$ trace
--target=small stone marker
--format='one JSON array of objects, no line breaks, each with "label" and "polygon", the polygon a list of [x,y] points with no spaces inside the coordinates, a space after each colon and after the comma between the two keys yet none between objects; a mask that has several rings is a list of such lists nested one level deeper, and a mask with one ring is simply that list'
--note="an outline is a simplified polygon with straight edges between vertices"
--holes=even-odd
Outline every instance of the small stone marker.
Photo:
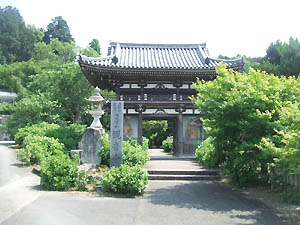
[{"label": "small stone marker", "polygon": [[91,127],[88,127],[84,132],[81,142],[83,149],[81,156],[81,162],[85,164],[88,164],[99,165],[101,161],[100,160],[99,154],[101,146],[101,137],[103,133],[103,129]]},{"label": "small stone marker", "polygon": [[122,155],[123,149],[123,114],[124,102],[122,101],[111,101],[111,133],[110,154],[110,167],[114,167],[112,166],[118,167],[122,164],[123,158],[123,153]]}]

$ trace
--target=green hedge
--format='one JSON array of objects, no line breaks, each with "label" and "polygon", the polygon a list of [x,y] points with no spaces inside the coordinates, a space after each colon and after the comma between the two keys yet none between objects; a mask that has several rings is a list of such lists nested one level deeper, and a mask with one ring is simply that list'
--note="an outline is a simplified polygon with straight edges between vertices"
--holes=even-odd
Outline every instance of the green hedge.
[{"label": "green hedge", "polygon": [[22,128],[20,128],[15,136],[15,142],[20,145],[24,147],[24,139],[28,136],[43,136],[52,137],[56,139],[60,142],[64,144],[65,148],[65,152],[74,149],[78,149],[78,142],[81,140],[85,127],[84,125],[77,124],[73,124],[66,126],[60,126],[56,124],[50,124],[46,122],[41,122],[43,123],[36,124]]},{"label": "green hedge", "polygon": [[48,131],[44,134],[49,137],[53,137],[57,139],[62,143],[66,146],[65,147],[66,151],[75,150],[73,149],[78,149],[78,142],[80,142],[83,135],[84,131],[86,127],[85,125],[75,124],[71,124],[67,126],[61,126],[54,129],[48,130],[46,130]]},{"label": "green hedge", "polygon": [[62,153],[64,149],[64,145],[62,144],[57,140],[56,139],[43,136],[44,137],[38,136],[30,136],[30,135],[25,138],[24,143],[25,147],[19,150],[17,154],[17,157],[28,165],[38,165],[44,160],[56,152],[61,151]]},{"label": "green hedge", "polygon": [[201,164],[207,168],[213,169],[214,168],[219,168],[221,164],[223,161],[222,155],[218,150],[217,152],[214,146],[214,142],[213,138],[209,138],[205,140],[196,148],[195,154],[196,158]]},{"label": "green hedge", "polygon": [[103,175],[102,180],[102,187],[103,191],[110,192],[125,194],[140,194],[144,192],[148,183],[148,174],[146,170],[140,166],[131,166],[124,164],[119,167],[114,167],[110,169],[107,173]]},{"label": "green hedge", "polygon": [[59,125],[55,124],[50,124],[46,122],[43,122],[41,123],[27,126],[23,128],[20,128],[16,134],[14,139],[16,143],[20,145],[20,146],[24,146],[23,141],[24,143],[25,138],[29,136],[46,136],[46,133],[52,130],[54,130],[60,127]]},{"label": "green hedge", "polygon": [[79,162],[79,158],[72,159],[66,154],[61,151],[55,151],[55,154],[52,155],[43,160],[41,166],[41,171],[40,175],[41,179],[40,183],[46,190],[61,191],[69,190],[74,187],[76,190],[85,190],[85,187],[89,181],[84,172],[80,172],[78,168]]},{"label": "green hedge", "polygon": [[9,115],[13,113],[14,111],[14,107],[13,103],[3,102],[1,103],[0,104],[0,115]]},{"label": "green hedge", "polygon": [[162,142],[162,147],[165,152],[172,152],[173,150],[173,137],[169,137]]},{"label": "green hedge", "polygon": [[[144,149],[148,149],[144,144],[143,146],[139,145],[137,141],[132,139],[128,139],[130,140],[123,141],[123,163],[132,166],[136,165],[140,165],[142,166],[146,164],[149,160],[148,151]],[[99,154],[101,158],[101,163],[106,165],[109,166],[110,164],[110,139],[109,135],[105,135],[102,137],[101,144],[101,150]]]}]

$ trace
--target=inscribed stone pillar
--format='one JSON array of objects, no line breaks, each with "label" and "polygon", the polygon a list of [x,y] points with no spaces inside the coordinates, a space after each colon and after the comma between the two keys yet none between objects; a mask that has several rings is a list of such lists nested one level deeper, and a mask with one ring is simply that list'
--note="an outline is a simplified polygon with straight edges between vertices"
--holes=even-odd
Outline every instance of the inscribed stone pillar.
[{"label": "inscribed stone pillar", "polygon": [[101,136],[103,135],[104,131],[102,128],[98,128],[90,127],[86,129],[85,130],[81,141],[81,145],[83,149],[81,157],[81,162],[85,164],[90,164],[99,165],[101,162],[101,158],[100,160],[99,154],[101,146]]},{"label": "inscribed stone pillar", "polygon": [[122,101],[111,101],[111,135],[110,156],[110,167],[114,167],[112,166],[118,167],[122,164],[123,158],[123,153],[122,155],[123,149],[123,119],[124,115],[123,114],[124,102]]}]

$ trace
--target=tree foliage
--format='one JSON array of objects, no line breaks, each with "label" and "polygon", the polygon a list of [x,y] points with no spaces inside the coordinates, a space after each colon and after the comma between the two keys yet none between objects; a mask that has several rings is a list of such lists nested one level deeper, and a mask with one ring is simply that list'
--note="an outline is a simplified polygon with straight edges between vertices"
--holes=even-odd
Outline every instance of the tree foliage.
[{"label": "tree foliage", "polygon": [[264,60],[259,69],[266,71],[269,73],[273,73],[277,75],[293,76],[298,76],[300,72],[300,42],[296,39],[290,38],[288,43],[282,43],[282,42],[278,40],[277,42],[273,43],[270,44],[266,52],[267,53],[265,57],[264,56]]},{"label": "tree foliage", "polygon": [[280,116],[281,109],[286,106],[291,102],[298,102],[300,99],[300,83],[292,77],[288,78],[283,77],[281,78],[251,69],[248,74],[242,74],[231,70],[227,70],[223,65],[217,68],[218,77],[213,81],[206,82],[198,80],[195,86],[198,93],[192,100],[200,111],[205,116],[204,125],[208,135],[213,139],[213,146],[208,150],[215,149],[218,153],[219,160],[215,160],[221,163],[228,174],[230,179],[236,184],[242,186],[261,181],[268,178],[270,165],[274,162],[276,156],[265,148],[260,148],[261,143],[264,138],[270,137],[276,142],[277,135],[276,130],[280,130],[278,123]]},{"label": "tree foliage", "polygon": [[0,8],[0,63],[3,64],[5,63],[10,64],[17,61],[26,61],[30,59],[32,55],[32,51],[34,44],[37,40],[37,39],[33,32],[30,28],[26,27],[25,23],[22,17],[17,9],[10,6],[4,8]]},{"label": "tree foliage", "polygon": [[4,125],[8,128],[9,132],[12,137],[17,133],[18,129],[26,126],[43,122],[54,123],[61,123],[63,122],[60,116],[60,106],[57,101],[53,101],[49,99],[49,98],[46,94],[38,93],[25,98],[24,98],[19,101],[15,103],[14,111],[11,116],[4,121]]},{"label": "tree foliage", "polygon": [[169,131],[168,128],[168,121],[164,120],[149,120],[147,121],[143,121],[143,136],[149,139],[150,141],[150,146],[155,146],[159,147],[162,145],[162,141],[166,139],[169,136],[171,136]]},{"label": "tree foliage", "polygon": [[44,31],[44,36],[43,41],[47,43],[48,43],[52,42],[50,41],[57,38],[59,41],[64,42],[70,43],[74,42],[74,40],[70,32],[70,29],[66,21],[60,16],[53,18],[52,21],[52,22],[47,25],[47,28],[45,32]]},{"label": "tree foliage", "polygon": [[90,47],[96,51],[99,55],[100,57],[101,53],[101,48],[98,40],[97,39],[93,39],[89,44],[89,48]]}]

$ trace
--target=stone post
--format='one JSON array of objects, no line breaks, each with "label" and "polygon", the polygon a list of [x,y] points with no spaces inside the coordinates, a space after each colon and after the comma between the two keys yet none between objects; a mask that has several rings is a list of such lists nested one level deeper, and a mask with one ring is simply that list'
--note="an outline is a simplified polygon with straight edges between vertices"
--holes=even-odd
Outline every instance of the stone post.
[{"label": "stone post", "polygon": [[110,167],[118,167],[122,164],[123,160],[123,119],[124,115],[123,114],[124,102],[122,101],[111,101],[111,128],[110,126],[111,132],[110,153]]}]

